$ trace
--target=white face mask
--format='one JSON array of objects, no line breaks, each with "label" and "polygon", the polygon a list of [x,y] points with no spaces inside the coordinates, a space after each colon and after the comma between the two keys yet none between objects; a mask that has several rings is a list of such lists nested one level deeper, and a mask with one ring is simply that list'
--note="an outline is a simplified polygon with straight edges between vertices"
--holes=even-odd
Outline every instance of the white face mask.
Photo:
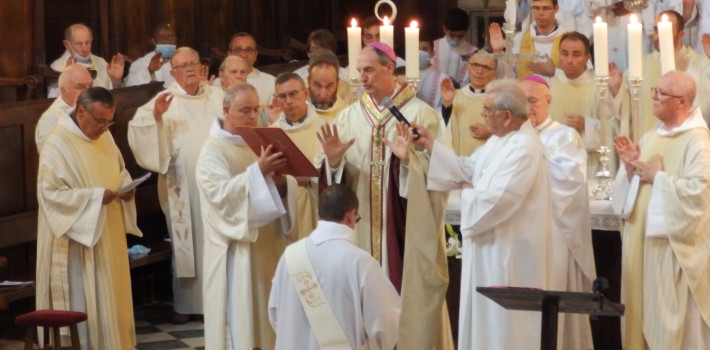
[{"label": "white face mask", "polygon": [[431,58],[430,54],[428,52],[424,51],[419,51],[419,65],[420,69],[422,69],[428,66],[430,62]]}]

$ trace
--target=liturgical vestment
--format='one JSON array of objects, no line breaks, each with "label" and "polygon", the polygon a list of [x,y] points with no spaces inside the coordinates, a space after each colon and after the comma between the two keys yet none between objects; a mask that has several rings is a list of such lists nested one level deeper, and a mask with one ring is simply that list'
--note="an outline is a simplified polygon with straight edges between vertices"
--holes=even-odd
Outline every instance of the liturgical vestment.
[{"label": "liturgical vestment", "polygon": [[[425,190],[425,172],[428,167],[428,160],[423,151],[411,151],[409,166],[404,166],[381,141],[384,137],[393,142],[396,136],[396,119],[386,107],[378,105],[368,94],[364,94],[358,103],[351,104],[335,120],[341,141],[346,142],[355,138],[355,142],[346,152],[343,160],[337,168],[331,169],[324,156],[318,163],[327,184],[344,183],[351,187],[360,199],[359,212],[362,219],[356,227],[357,238],[356,244],[370,253],[383,267],[402,296],[402,315],[400,325],[399,347],[405,349],[453,349],[448,316],[444,300],[448,279],[447,263],[444,249],[443,212],[446,198],[444,193]],[[425,128],[437,139],[444,136],[444,125],[439,113],[415,96],[415,91],[408,87],[397,88],[391,98],[394,104],[408,120]],[[428,300],[423,306],[422,300]]]},{"label": "liturgical vestment", "polygon": [[625,167],[621,166],[615,184],[614,209],[625,217],[622,238],[622,278],[621,301],[626,307],[622,322],[624,349],[707,349],[710,345],[710,235],[708,229],[710,223],[710,133],[699,111],[696,107],[690,117],[681,125],[669,131],[660,124],[642,137],[640,145],[640,161],[648,162],[660,154],[663,168],[655,175],[653,184],[639,183],[637,175],[629,182]]},{"label": "liturgical vestment", "polygon": [[59,119],[59,124],[46,139],[40,155],[37,192],[39,208],[37,245],[36,306],[38,310],[46,309],[83,311],[87,313],[87,322],[80,325],[82,349],[132,349],[136,343],[129,265],[125,233],[143,236],[136,224],[135,201],[123,201],[118,199],[102,206],[103,195],[106,189],[114,191],[132,180],[125,168],[122,157],[110,134],[106,131],[96,140],[91,140],[84,135],[72,118]]},{"label": "liturgical vestment", "polygon": [[[197,166],[197,182],[200,190],[205,239],[204,252],[205,341],[206,349],[250,350],[254,347],[273,350],[275,343],[275,336],[268,319],[268,300],[273,276],[280,257],[286,246],[291,221],[295,212],[295,196],[291,195],[283,201],[280,197],[272,178],[262,174],[257,163],[258,158],[240,136],[231,134],[223,130],[218,119],[214,124],[201,152]],[[287,177],[288,193],[295,193],[295,179]]]},{"label": "liturgical vestment", "polygon": [[[202,284],[203,274],[202,267],[203,225],[200,213],[199,194],[195,180],[195,167],[201,147],[208,135],[212,123],[216,117],[222,115],[223,92],[219,89],[203,84],[196,96],[188,95],[176,82],[138,109],[133,119],[129,122],[128,141],[137,162],[141,167],[159,174],[158,183],[158,194],[170,233],[173,246],[173,259],[174,263],[173,286],[174,307],[176,312],[183,314],[203,314]],[[156,122],[153,113],[156,99],[166,91],[174,94],[171,103],[160,122]]]},{"label": "liturgical vestment", "polygon": [[485,120],[481,115],[484,93],[480,92],[474,92],[471,86],[468,85],[456,91],[452,107],[452,112],[447,127],[447,132],[452,144],[453,149],[456,154],[460,156],[470,156],[479,147],[485,143],[486,139],[478,139],[473,137],[470,127],[475,124],[485,124]]},{"label": "liturgical vestment", "polygon": [[540,314],[526,311],[509,311],[474,290],[479,286],[506,286],[548,289],[551,271],[549,262],[552,221],[551,204],[548,166],[543,147],[537,134],[529,123],[524,123],[519,130],[510,132],[502,137],[493,136],[469,157],[459,157],[436,141],[432,152],[427,180],[430,189],[443,190],[459,189],[465,183],[473,184],[473,188],[461,190],[461,226],[463,253],[459,315],[458,348],[462,350],[486,349],[491,350],[527,349],[540,344]]},{"label": "liturgical vestment", "polygon": [[[591,290],[593,281],[596,277],[591,234],[591,228],[586,168],[586,153],[579,135],[576,131],[553,120],[549,117],[536,127],[547,156],[550,173],[551,194],[553,213],[552,248],[551,256],[553,257],[550,279],[551,289],[574,292],[587,292]],[[558,343],[560,349],[593,349],[589,316],[584,314],[560,313]]]}]

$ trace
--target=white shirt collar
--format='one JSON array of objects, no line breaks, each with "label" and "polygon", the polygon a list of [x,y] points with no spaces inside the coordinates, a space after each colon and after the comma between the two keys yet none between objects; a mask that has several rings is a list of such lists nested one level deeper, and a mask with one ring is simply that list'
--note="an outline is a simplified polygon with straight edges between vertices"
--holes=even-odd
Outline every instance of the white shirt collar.
[{"label": "white shirt collar", "polygon": [[309,236],[312,240],[314,244],[319,245],[327,241],[339,239],[348,241],[352,243],[355,243],[355,231],[346,225],[329,221],[319,220],[316,228]]},{"label": "white shirt collar", "polygon": [[234,135],[226,131],[222,127],[223,118],[215,118],[210,130],[210,135],[215,138],[235,146],[242,146],[247,144],[240,135]]}]

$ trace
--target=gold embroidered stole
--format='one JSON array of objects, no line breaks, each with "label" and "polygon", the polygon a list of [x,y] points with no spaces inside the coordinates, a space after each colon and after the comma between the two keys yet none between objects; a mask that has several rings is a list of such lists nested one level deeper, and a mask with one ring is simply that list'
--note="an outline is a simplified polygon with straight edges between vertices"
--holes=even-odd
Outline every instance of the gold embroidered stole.
[{"label": "gold embroidered stole", "polygon": [[[519,54],[531,54],[535,52],[535,46],[534,41],[531,35],[529,30],[524,33],[521,41]],[[518,60],[517,71],[517,76],[519,80],[534,73],[528,68],[528,64],[532,61],[528,60]],[[554,39],[550,57],[554,63],[555,67],[559,67],[559,42],[562,36],[558,36],[558,37]]]},{"label": "gold embroidered stole", "polygon": [[[376,260],[382,264],[381,258],[382,254],[382,233],[386,228],[384,225],[384,202],[387,196],[382,192],[386,187],[387,175],[384,170],[387,169],[386,158],[386,147],[382,141],[385,136],[385,127],[389,120],[394,119],[395,123],[397,121],[387,108],[379,109],[368,94],[363,94],[360,103],[362,109],[367,119],[371,124],[372,131],[371,135],[370,162],[370,211],[371,218],[370,233],[372,256]],[[393,105],[400,109],[416,95],[416,91],[406,86],[399,89],[393,98]]]}]

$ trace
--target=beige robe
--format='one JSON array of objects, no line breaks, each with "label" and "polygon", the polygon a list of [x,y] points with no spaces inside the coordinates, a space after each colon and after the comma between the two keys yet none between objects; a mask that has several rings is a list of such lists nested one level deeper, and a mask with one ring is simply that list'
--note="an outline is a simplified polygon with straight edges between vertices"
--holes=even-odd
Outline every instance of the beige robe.
[{"label": "beige robe", "polygon": [[682,126],[670,131],[658,127],[642,137],[640,160],[647,162],[657,155],[662,155],[663,170],[657,173],[652,184],[629,185],[625,168],[621,168],[617,177],[615,195],[618,201],[615,205],[616,211],[629,216],[624,225],[622,240],[622,302],[626,307],[623,319],[624,349],[706,349],[710,344],[710,237],[707,230],[710,225],[710,154],[710,136],[698,109]]},{"label": "beige robe", "polygon": [[[203,146],[197,166],[197,181],[201,195],[202,213],[205,225],[204,263],[206,276],[203,280],[205,307],[205,344],[207,349],[249,350],[253,347],[273,349],[275,345],[275,335],[268,320],[268,300],[273,276],[280,258],[288,242],[283,232],[289,232],[288,224],[293,217],[285,218],[287,209],[281,202],[272,179],[262,175],[256,162],[258,158],[239,136],[229,134],[215,121],[209,137]],[[288,193],[295,193],[295,179],[289,178]],[[295,203],[295,198],[289,198],[288,202]],[[296,205],[289,205],[290,210]]]},{"label": "beige robe", "polygon": [[[200,213],[199,194],[195,180],[195,168],[200,149],[208,135],[213,120],[222,113],[223,92],[218,88],[202,85],[197,96],[188,96],[179,84],[175,83],[136,111],[134,118],[129,122],[128,141],[137,162],[141,167],[159,174],[158,183],[158,194],[171,236],[174,254],[173,295],[175,311],[182,314],[203,314],[202,284],[203,272],[202,267],[203,225]],[[156,122],[153,113],[155,101],[164,92],[173,93],[173,100],[160,122]]]},{"label": "beige robe", "polygon": [[[286,121],[285,117],[282,112],[279,118],[272,126],[282,128],[306,157],[314,162],[318,155],[322,154],[322,148],[317,136],[321,126],[325,121],[316,113],[315,109],[309,106],[306,119],[302,123],[294,125],[289,125]],[[312,178],[310,182],[303,186],[298,186],[297,193],[297,204],[299,209],[299,213],[294,224],[298,239],[306,237],[315,229],[318,218],[318,178]]]},{"label": "beige robe", "polygon": [[125,168],[122,157],[110,134],[106,132],[94,141],[87,138],[70,117],[62,120],[46,139],[40,157],[38,180],[38,200],[39,208],[38,225],[36,289],[36,306],[37,310],[48,309],[82,311],[87,313],[88,321],[80,325],[82,349],[132,349],[136,343],[131,294],[131,282],[125,234],[143,235],[136,225],[135,203],[118,200],[102,205],[104,189],[117,190],[121,185],[132,181]]},{"label": "beige robe", "polygon": [[[429,199],[420,191],[407,193],[408,175],[418,174],[424,184],[423,173],[428,167],[428,157],[417,151],[408,167],[400,166],[400,196],[409,198],[407,211],[402,286],[402,316],[400,322],[400,338],[398,347],[404,349],[453,349],[450,327],[444,299],[448,281],[444,249],[443,216],[440,220],[445,203],[434,194],[429,194]],[[394,141],[396,134],[396,120],[385,107],[377,105],[366,93],[358,103],[354,103],[344,110],[335,121],[341,140],[345,142],[355,138],[355,144],[349,148],[337,169],[331,169],[323,155],[319,164],[325,166],[328,183],[345,183],[352,187],[360,199],[359,213],[362,219],[356,227],[357,238],[356,244],[370,253],[388,272],[387,239],[387,198],[392,151],[380,141],[382,137]],[[411,88],[401,88],[392,98],[393,102],[407,119],[428,129],[435,138],[440,139],[444,134],[444,124],[439,114],[424,102],[414,97],[415,93]],[[418,186],[413,184],[411,190]]]},{"label": "beige robe", "polygon": [[447,125],[447,133],[455,153],[460,156],[469,156],[479,147],[484,144],[486,140],[474,138],[469,127],[474,124],[485,124],[485,121],[481,114],[484,94],[472,92],[469,85],[456,91],[453,103],[451,116]]}]

